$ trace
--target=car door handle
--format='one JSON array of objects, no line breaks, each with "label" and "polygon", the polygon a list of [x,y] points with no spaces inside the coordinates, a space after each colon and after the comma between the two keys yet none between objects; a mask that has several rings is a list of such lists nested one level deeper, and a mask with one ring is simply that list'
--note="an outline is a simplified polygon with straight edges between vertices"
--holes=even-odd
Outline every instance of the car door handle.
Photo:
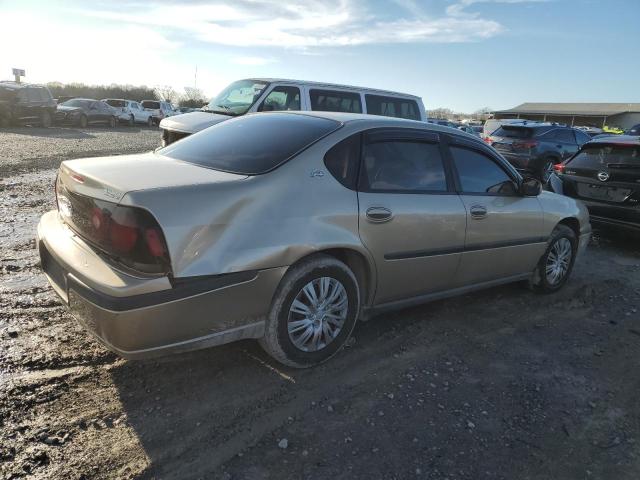
[{"label": "car door handle", "polygon": [[470,213],[473,219],[482,219],[486,217],[487,215],[487,208],[481,205],[475,205],[470,208]]},{"label": "car door handle", "polygon": [[392,219],[392,211],[385,207],[371,207],[366,210],[366,216],[369,221],[375,223],[381,223],[386,222]]}]

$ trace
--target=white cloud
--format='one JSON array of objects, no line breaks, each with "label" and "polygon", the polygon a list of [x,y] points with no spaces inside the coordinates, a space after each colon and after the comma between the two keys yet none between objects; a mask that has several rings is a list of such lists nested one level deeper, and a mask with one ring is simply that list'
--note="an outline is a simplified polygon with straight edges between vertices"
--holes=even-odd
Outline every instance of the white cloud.
[{"label": "white cloud", "polygon": [[[396,8],[385,8],[384,17],[368,10],[360,0],[297,0],[286,2],[271,0],[222,0],[212,5],[193,4],[156,6],[152,4],[134,3],[117,10],[93,10],[83,7],[82,14],[104,19],[161,28],[166,35],[183,35],[207,43],[240,47],[280,47],[304,50],[316,47],[337,47],[354,45],[427,42],[432,43],[470,42],[492,37],[502,32],[504,27],[494,20],[483,18],[477,14],[466,14],[465,9],[473,4],[492,0],[460,0],[439,15],[426,15],[416,0],[395,0]],[[496,0],[511,3],[536,0]]]},{"label": "white cloud", "polygon": [[242,56],[240,57],[233,57],[232,62],[239,65],[256,66],[260,66],[275,62],[270,58],[250,56]]}]

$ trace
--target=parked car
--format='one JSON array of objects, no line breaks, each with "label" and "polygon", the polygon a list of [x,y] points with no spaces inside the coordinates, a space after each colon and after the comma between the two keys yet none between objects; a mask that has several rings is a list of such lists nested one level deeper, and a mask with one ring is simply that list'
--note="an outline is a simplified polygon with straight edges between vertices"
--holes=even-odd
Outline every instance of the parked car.
[{"label": "parked car", "polygon": [[640,136],[640,124],[637,124],[632,127],[625,132],[625,135],[636,136]]},{"label": "parked car", "polygon": [[343,347],[357,320],[379,312],[516,281],[528,280],[535,291],[555,292],[566,283],[576,258],[590,239],[588,212],[580,202],[542,190],[537,179],[525,178],[484,142],[458,131],[421,122],[353,114],[313,112],[252,114],[226,121],[152,153],[62,162],[56,184],[58,210],[43,215],[38,227],[38,244],[43,268],[51,284],[81,323],[106,345],[124,357],[137,358],[216,345],[256,337],[268,353],[284,364],[303,368],[326,360]]},{"label": "parked car", "polygon": [[195,111],[199,111],[201,110],[197,108],[187,107],[178,107],[176,110],[176,114],[190,113]]},{"label": "parked car", "polygon": [[370,114],[426,121],[425,109],[420,97],[393,92],[358,87],[294,80],[272,79],[249,79],[234,82],[226,88],[210,102],[204,111],[185,114],[161,121],[162,145],[166,146],[182,138],[233,117],[255,112],[290,111],[326,111]]},{"label": "parked car", "polygon": [[78,98],[74,96],[62,95],[55,99],[55,100],[57,104],[61,104],[69,100],[76,98]]},{"label": "parked car", "polygon": [[603,129],[591,126],[577,126],[579,127],[574,127],[576,128],[583,131],[589,135],[589,136],[594,137],[603,133]]},{"label": "parked car", "polygon": [[459,125],[453,122],[446,119],[430,119],[429,118],[428,123],[432,123],[438,125],[445,126],[451,128],[457,128],[460,126]]},{"label": "parked car", "polygon": [[173,116],[177,114],[173,107],[171,103],[165,101],[149,100],[143,100],[141,103],[142,107],[150,112],[153,124],[157,125],[165,118]]},{"label": "parked car", "polygon": [[506,158],[513,166],[520,170],[536,176],[545,184],[548,180],[555,165],[575,154],[582,145],[592,139],[581,130],[551,123],[525,122],[518,124],[503,124],[487,138],[487,142]]},{"label": "parked car", "polygon": [[7,127],[11,125],[15,125],[36,124],[45,127],[50,127],[56,110],[56,104],[46,86],[13,82],[9,81],[4,81],[0,83],[0,127]]},{"label": "parked car", "polygon": [[640,138],[636,136],[615,136],[595,140],[583,145],[579,152],[569,160],[557,166],[549,184],[553,191],[581,200],[589,210],[593,223],[613,226],[640,232]]},{"label": "parked car", "polygon": [[57,124],[70,124],[82,128],[92,125],[102,124],[115,128],[117,124],[117,112],[110,106],[104,102],[93,99],[75,98],[58,105],[55,120]]},{"label": "parked car", "polygon": [[103,99],[102,101],[106,103],[116,110],[119,119],[117,120],[127,122],[129,126],[133,126],[137,123],[143,123],[149,126],[153,126],[153,120],[151,111],[144,109],[139,102],[123,99]]},{"label": "parked car", "polygon": [[458,130],[460,130],[475,136],[480,137],[481,135],[482,127],[475,127],[467,125],[462,125],[458,127],[457,126]]}]

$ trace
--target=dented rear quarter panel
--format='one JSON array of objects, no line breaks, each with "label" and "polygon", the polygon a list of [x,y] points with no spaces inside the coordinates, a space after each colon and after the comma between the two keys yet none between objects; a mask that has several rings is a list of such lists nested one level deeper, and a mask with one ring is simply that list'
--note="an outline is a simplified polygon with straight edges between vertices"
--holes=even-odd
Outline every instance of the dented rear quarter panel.
[{"label": "dented rear quarter panel", "polygon": [[[258,270],[291,265],[301,258],[317,251],[335,248],[348,248],[363,254],[373,267],[373,261],[361,242],[358,233],[358,202],[357,193],[342,186],[325,168],[324,159],[325,152],[342,139],[359,130],[356,122],[352,122],[271,172],[229,182],[183,186],[128,192],[120,203],[141,206],[152,212],[162,227],[168,244],[174,277],[185,277],[220,274],[249,270]],[[312,176],[311,171],[321,170],[324,176]]]}]

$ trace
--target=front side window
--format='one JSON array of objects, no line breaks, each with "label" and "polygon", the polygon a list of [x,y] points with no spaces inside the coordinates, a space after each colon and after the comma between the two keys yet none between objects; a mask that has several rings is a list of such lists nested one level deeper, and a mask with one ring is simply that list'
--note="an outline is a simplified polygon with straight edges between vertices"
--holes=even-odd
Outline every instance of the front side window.
[{"label": "front side window", "polygon": [[453,146],[450,149],[460,181],[463,193],[470,193],[506,195],[516,195],[516,188],[514,183],[508,175],[499,165],[486,155],[475,150]]},{"label": "front side window", "polygon": [[310,89],[311,109],[315,111],[362,113],[362,106],[360,94],[351,92],[333,91]]},{"label": "front side window", "polygon": [[300,94],[300,88],[288,86],[280,86],[274,88],[267,96],[258,109],[258,111],[297,111],[301,109]]},{"label": "front side window", "polygon": [[256,175],[268,172],[282,164],[313,143],[339,128],[341,124],[333,120],[313,116],[281,113],[273,113],[268,115],[248,115],[222,122],[185,138],[157,151],[161,155],[216,170],[246,175]]},{"label": "front side window", "polygon": [[420,119],[417,103],[412,100],[375,95],[366,94],[365,96],[367,111],[368,114],[418,120]]},{"label": "front side window", "polygon": [[445,172],[440,150],[439,144],[414,141],[381,141],[366,145],[363,157],[362,178],[361,188],[368,191],[407,192],[447,192],[447,186]]},{"label": "front side window", "polygon": [[257,100],[268,85],[266,82],[251,80],[242,80],[233,83],[226,88],[208,104],[207,111],[233,116],[245,114]]}]

